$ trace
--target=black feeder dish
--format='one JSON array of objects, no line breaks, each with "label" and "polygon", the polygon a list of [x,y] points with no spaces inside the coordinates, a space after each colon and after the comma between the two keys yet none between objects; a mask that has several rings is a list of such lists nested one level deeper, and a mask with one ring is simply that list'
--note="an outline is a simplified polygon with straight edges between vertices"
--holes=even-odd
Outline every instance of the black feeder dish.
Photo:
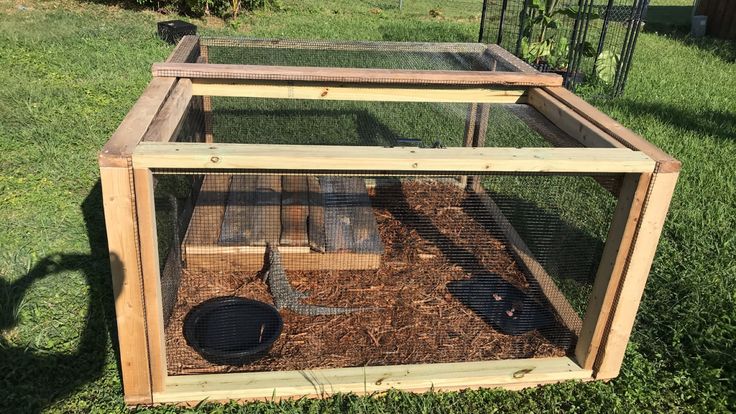
[{"label": "black feeder dish", "polygon": [[177,44],[181,38],[187,35],[197,35],[197,26],[187,22],[179,20],[172,20],[170,21],[165,21],[157,23],[158,32],[158,36],[163,40],[171,44]]},{"label": "black feeder dish", "polygon": [[266,355],[281,333],[283,326],[283,321],[277,310],[269,304],[254,300],[236,297],[218,297],[206,301],[198,305],[187,314],[184,321],[183,334],[189,346],[210,362],[221,365],[244,365],[257,360]]},{"label": "black feeder dish", "polygon": [[509,335],[520,335],[535,330],[544,331],[556,324],[555,315],[532,297],[496,276],[491,277],[479,277],[463,280],[452,281],[448,285],[448,289],[451,293],[499,332]]}]

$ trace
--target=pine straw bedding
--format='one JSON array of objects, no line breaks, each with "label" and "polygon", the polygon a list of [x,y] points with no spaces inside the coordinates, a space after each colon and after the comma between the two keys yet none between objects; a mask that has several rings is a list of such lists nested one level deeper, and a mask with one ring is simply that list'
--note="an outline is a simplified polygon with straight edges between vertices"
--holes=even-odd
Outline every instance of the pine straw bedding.
[{"label": "pine straw bedding", "polygon": [[473,276],[493,274],[522,289],[527,287],[526,277],[493,227],[492,218],[482,215],[483,206],[466,192],[452,184],[429,181],[405,181],[398,186],[371,188],[370,194],[384,250],[379,269],[358,271],[287,271],[290,282],[297,289],[310,293],[305,302],[326,306],[355,307],[371,307],[379,309],[334,316],[303,316],[283,309],[284,329],[268,356],[245,366],[222,366],[209,363],[187,345],[182,333],[183,319],[194,306],[212,297],[233,295],[274,303],[267,287],[258,273],[190,272],[184,269],[175,307],[166,329],[168,370],[171,375],[205,373],[290,370],[379,365],[454,362],[562,356],[567,352],[535,331],[516,336],[506,335],[495,330],[447,290],[450,281],[468,279]]}]

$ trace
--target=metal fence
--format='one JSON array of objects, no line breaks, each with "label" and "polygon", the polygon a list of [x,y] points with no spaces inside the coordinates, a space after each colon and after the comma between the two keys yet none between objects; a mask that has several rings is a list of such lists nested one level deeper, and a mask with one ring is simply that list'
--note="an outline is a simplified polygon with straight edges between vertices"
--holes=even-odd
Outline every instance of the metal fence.
[{"label": "metal fence", "polygon": [[581,83],[598,86],[609,95],[617,95],[623,92],[638,37],[648,5],[649,0],[484,0],[483,11],[478,41],[486,43],[497,43],[542,71],[560,73],[565,79],[565,86],[572,91]]}]

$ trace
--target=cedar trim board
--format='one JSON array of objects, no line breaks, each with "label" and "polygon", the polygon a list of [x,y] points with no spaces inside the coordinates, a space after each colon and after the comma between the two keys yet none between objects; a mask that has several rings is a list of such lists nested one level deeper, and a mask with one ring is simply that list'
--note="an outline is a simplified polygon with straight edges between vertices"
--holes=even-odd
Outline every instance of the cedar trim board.
[{"label": "cedar trim board", "polygon": [[531,386],[543,383],[570,380],[590,380],[593,371],[582,369],[566,356],[553,358],[523,359],[471,362],[337,368],[311,370],[169,376],[166,382],[166,391],[154,393],[154,403],[165,403],[186,401],[193,402],[205,400],[245,400],[298,398],[305,396],[325,397],[337,393],[348,393],[367,394],[386,391],[393,388],[419,392],[433,390],[437,391],[486,387],[506,387]]},{"label": "cedar trim board", "polygon": [[446,171],[461,172],[613,173],[653,172],[655,164],[649,157],[642,153],[623,148],[471,148],[460,147],[436,149],[424,148],[306,145],[173,143],[142,142],[136,148],[133,155],[133,167],[140,168],[217,170],[224,169],[291,170],[326,171],[374,171],[373,175],[388,171],[399,173],[424,173]]},{"label": "cedar trim board", "polygon": [[658,163],[658,173],[679,172],[681,168],[681,162],[668,154],[656,146],[614,120],[593,106],[586,102],[581,98],[561,87],[543,88],[545,92],[561,103],[565,105],[627,147],[643,152],[649,156]]},{"label": "cedar trim board", "polygon": [[276,80],[285,81],[332,82],[398,84],[486,85],[525,86],[562,86],[562,77],[556,74],[489,71],[383,69],[373,68],[308,67],[224,64],[172,63],[154,63],[152,67],[153,76],[169,76],[204,79]]},{"label": "cedar trim board", "polygon": [[283,81],[232,80],[226,79],[192,79],[192,95],[262,98],[292,99],[333,100],[399,102],[438,102],[461,103],[526,103],[526,89],[518,87],[494,87],[490,88],[445,86],[421,86],[409,87],[398,85],[389,85],[358,83],[319,83]]}]

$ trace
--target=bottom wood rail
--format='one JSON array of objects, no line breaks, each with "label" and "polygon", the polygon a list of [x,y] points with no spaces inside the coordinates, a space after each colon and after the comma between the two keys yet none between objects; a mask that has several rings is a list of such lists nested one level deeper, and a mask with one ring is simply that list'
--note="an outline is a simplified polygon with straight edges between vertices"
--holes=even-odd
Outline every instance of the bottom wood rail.
[{"label": "bottom wood rail", "polygon": [[154,403],[194,403],[204,400],[261,400],[298,398],[305,396],[325,397],[337,393],[348,393],[367,394],[386,391],[392,388],[416,392],[422,392],[430,390],[445,391],[485,387],[499,387],[515,389],[568,380],[592,380],[592,371],[583,369],[566,356],[554,358],[524,359],[472,362],[361,367],[308,370],[174,376],[167,377],[165,391],[153,394]]}]

